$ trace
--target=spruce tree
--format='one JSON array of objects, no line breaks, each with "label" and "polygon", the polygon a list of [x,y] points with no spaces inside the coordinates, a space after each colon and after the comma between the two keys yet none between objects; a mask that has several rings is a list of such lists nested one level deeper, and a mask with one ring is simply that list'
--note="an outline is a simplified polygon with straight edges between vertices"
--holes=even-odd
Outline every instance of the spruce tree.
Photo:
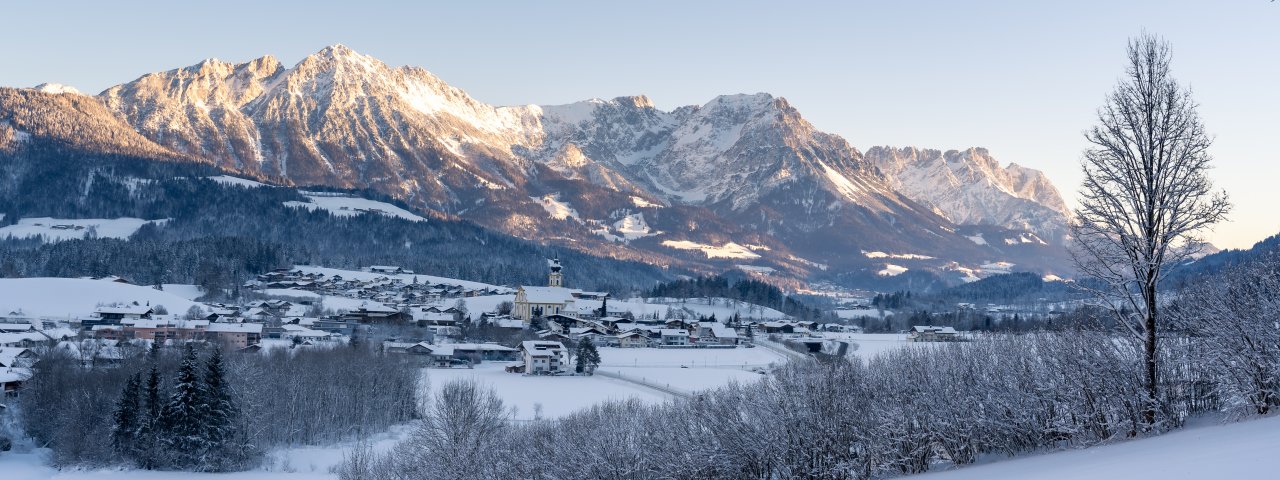
[{"label": "spruce tree", "polygon": [[132,458],[136,447],[142,413],[140,409],[141,380],[139,374],[134,374],[127,381],[116,406],[112,431],[112,445],[115,452],[123,458]]},{"label": "spruce tree", "polygon": [[209,447],[209,455],[204,467],[209,470],[224,471],[236,464],[239,459],[239,450],[236,445],[236,426],[239,414],[226,381],[221,353],[220,349],[215,349],[207,361],[202,389],[203,403],[207,408],[205,413],[204,438]]},{"label": "spruce tree", "polygon": [[141,468],[150,469],[154,468],[158,465],[157,458],[160,452],[158,432],[162,408],[162,397],[159,370],[153,365],[150,370],[145,390],[143,395],[144,407],[140,414],[139,423],[139,428],[132,456]]},{"label": "spruce tree", "polygon": [[209,448],[205,435],[206,416],[205,411],[203,389],[198,372],[198,361],[193,345],[188,343],[174,383],[173,392],[161,411],[159,435],[160,445],[166,456],[164,464],[173,468],[186,469],[201,467]]}]

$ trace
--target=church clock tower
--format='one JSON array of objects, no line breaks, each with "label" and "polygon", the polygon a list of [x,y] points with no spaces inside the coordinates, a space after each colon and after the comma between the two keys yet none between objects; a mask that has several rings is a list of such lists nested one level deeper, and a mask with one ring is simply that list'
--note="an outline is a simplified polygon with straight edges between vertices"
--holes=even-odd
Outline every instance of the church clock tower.
[{"label": "church clock tower", "polygon": [[551,271],[548,277],[548,287],[563,287],[563,276],[561,272],[562,268],[557,256],[557,258],[548,261],[549,266]]}]

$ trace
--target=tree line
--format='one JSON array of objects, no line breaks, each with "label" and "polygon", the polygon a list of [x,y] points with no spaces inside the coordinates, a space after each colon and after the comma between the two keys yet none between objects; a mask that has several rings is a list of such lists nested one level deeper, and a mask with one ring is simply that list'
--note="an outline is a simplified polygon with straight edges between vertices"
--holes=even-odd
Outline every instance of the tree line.
[{"label": "tree line", "polygon": [[223,356],[213,348],[197,346],[159,349],[124,348],[119,364],[84,364],[66,344],[61,347],[40,347],[40,358],[15,407],[25,431],[39,446],[52,448],[51,463],[56,466],[111,467],[115,466],[186,471],[229,471],[257,467],[268,449],[281,446],[330,443],[367,435],[413,419],[419,386],[418,369],[403,357],[384,355],[371,348],[340,347],[331,349],[283,348],[263,353],[240,353]]}]

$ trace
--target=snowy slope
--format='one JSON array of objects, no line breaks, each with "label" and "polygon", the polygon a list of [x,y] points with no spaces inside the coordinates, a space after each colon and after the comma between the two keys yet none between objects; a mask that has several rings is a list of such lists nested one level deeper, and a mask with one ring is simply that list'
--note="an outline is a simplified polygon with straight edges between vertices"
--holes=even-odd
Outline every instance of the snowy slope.
[{"label": "snowy slope", "polygon": [[392,204],[352,196],[303,192],[310,202],[289,201],[284,204],[290,207],[304,208],[310,210],[322,209],[340,217],[349,217],[364,213],[373,213],[414,221],[427,221],[422,217]]},{"label": "snowy slope", "polygon": [[1276,455],[1276,448],[1280,443],[1280,416],[1228,424],[1193,427],[1151,438],[1127,441],[1110,445],[1000,461],[911,477],[923,480],[1011,480],[1020,479],[1057,480],[1114,479],[1137,480],[1248,479],[1275,478],[1280,470],[1280,459]]},{"label": "snowy slope", "polygon": [[128,238],[146,223],[162,224],[167,220],[147,220],[127,217],[112,219],[61,219],[46,217],[38,218],[23,218],[15,225],[0,227],[0,237],[26,238],[40,236],[47,242],[86,238],[92,232],[99,238]]},{"label": "snowy slope", "polygon": [[136,302],[143,305],[149,304],[153,306],[162,305],[172,314],[182,314],[197,303],[185,298],[190,292],[182,291],[182,296],[148,287],[101,280],[62,278],[2,278],[0,282],[0,312],[20,311],[29,316],[46,317],[77,317],[90,315],[98,305]]}]

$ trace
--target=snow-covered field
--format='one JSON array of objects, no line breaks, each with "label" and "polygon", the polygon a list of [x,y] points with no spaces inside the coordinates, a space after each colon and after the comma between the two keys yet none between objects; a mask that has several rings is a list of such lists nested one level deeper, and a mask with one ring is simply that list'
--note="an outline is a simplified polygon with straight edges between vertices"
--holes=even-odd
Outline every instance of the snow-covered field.
[{"label": "snow-covered field", "polygon": [[148,220],[125,217],[113,219],[59,219],[47,217],[21,218],[17,224],[0,228],[0,238],[28,238],[42,235],[45,242],[51,242],[85,238],[91,230],[95,232],[98,238],[127,238],[137,231],[143,225],[149,223],[162,224],[168,220]]},{"label": "snow-covered field", "polygon": [[1155,437],[1078,450],[1073,450],[993,462],[912,477],[924,480],[948,480],[1027,479],[1050,480],[1116,479],[1135,480],[1224,479],[1259,479],[1280,477],[1280,458],[1275,454],[1280,442],[1280,417],[1273,417],[1223,425],[1215,424],[1197,426]]},{"label": "snow-covered field", "polygon": [[769,366],[784,363],[787,359],[779,354],[764,348],[706,349],[606,348],[600,348],[601,364],[598,371],[619,375],[625,378],[682,392],[691,393],[718,388],[732,382],[757,382],[762,377],[758,370],[766,370]]},{"label": "snow-covered field", "polygon": [[849,356],[854,356],[864,359],[869,359],[881,353],[905,347],[918,346],[928,344],[914,344],[908,341],[906,334],[882,334],[848,333],[827,332],[822,334],[826,339],[848,341],[856,344],[857,348],[850,347]]},{"label": "snow-covered field", "polygon": [[669,399],[668,395],[643,386],[601,376],[530,376],[505,372],[504,368],[514,362],[484,362],[471,369],[428,369],[427,374],[430,389],[454,379],[475,379],[481,384],[493,389],[509,407],[514,407],[514,418],[518,420],[530,420],[535,418],[540,407],[542,418],[557,418],[608,400],[623,400],[634,398],[647,402],[659,403]]},{"label": "snow-covered field", "polygon": [[0,312],[21,311],[24,315],[40,317],[70,317],[85,316],[91,313],[100,305],[136,302],[141,305],[164,306],[171,314],[182,314],[196,304],[186,297],[192,292],[181,290],[177,292],[161,291],[148,286],[141,286],[101,280],[62,278],[15,278],[0,280]]},{"label": "snow-covered field", "polygon": [[731,241],[721,246],[710,245],[684,240],[667,240],[662,242],[662,245],[671,248],[682,250],[695,250],[702,251],[709,258],[746,259],[753,259],[761,257],[752,251],[748,246],[744,246]]},{"label": "snow-covered field", "polygon": [[255,181],[226,175],[221,175],[217,176],[206,177],[216,182],[224,185],[245,187],[246,188],[256,188],[269,186],[269,185]]},{"label": "snow-covered field", "polygon": [[391,204],[363,198],[316,193],[303,195],[308,198],[309,202],[288,201],[284,204],[290,207],[305,208],[309,210],[323,209],[336,216],[345,217],[354,216],[361,213],[372,212],[413,221],[426,221],[425,218]]}]

